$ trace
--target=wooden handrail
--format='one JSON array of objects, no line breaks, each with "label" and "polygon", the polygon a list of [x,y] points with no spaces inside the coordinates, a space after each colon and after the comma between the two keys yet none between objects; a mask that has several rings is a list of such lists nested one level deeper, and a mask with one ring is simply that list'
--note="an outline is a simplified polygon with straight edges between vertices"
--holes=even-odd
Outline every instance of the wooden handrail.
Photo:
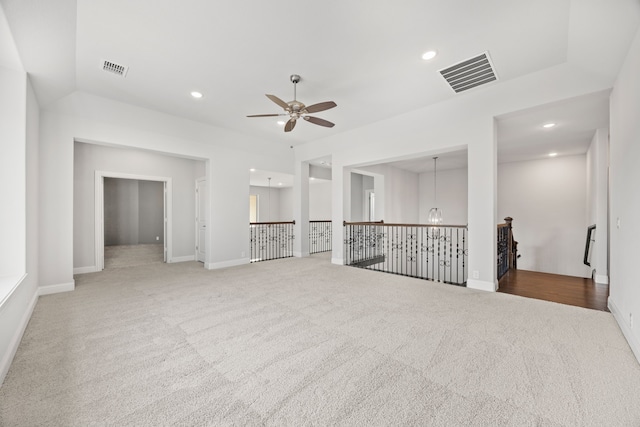
[{"label": "wooden handrail", "polygon": [[313,223],[328,223],[333,221],[331,220],[311,220],[308,222]]},{"label": "wooden handrail", "polygon": [[295,224],[295,220],[291,221],[287,221],[275,222],[251,222],[248,224],[253,225],[267,225],[286,224]]},{"label": "wooden handrail", "polygon": [[430,227],[441,228],[439,227],[446,228],[467,228],[467,225],[439,225],[427,224],[393,223],[384,223],[383,221],[377,222],[351,222],[343,221],[343,226],[350,225],[360,225],[383,226],[394,226],[417,227]]}]

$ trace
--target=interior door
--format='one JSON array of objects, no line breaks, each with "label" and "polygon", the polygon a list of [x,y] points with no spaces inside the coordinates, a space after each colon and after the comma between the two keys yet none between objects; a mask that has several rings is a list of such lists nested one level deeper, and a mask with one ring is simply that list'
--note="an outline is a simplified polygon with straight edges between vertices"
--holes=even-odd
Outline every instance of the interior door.
[{"label": "interior door", "polygon": [[207,183],[205,178],[200,178],[196,180],[196,261],[205,262],[206,244],[206,221],[207,217],[206,213],[207,199]]}]

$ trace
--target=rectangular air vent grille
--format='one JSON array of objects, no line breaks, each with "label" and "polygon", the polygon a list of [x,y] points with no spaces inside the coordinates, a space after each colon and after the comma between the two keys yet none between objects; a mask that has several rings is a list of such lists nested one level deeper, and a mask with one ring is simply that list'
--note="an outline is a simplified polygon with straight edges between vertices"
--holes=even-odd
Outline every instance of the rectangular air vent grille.
[{"label": "rectangular air vent grille", "polygon": [[128,71],[128,67],[123,65],[118,64],[107,60],[103,60],[101,64],[101,68],[105,71],[124,77],[126,77],[126,75]]},{"label": "rectangular air vent grille", "polygon": [[497,80],[497,76],[487,53],[486,52],[478,56],[466,60],[440,71],[441,74],[449,84],[453,90],[457,93],[488,83]]}]

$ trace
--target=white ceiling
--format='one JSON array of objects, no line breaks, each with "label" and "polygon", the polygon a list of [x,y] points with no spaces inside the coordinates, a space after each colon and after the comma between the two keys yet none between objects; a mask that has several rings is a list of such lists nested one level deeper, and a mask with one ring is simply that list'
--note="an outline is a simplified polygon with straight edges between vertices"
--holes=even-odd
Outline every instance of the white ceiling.
[{"label": "white ceiling", "polygon": [[[603,0],[489,0],[479,1],[404,0],[400,2],[341,0],[319,2],[202,0],[179,2],[169,0],[1,0],[25,69],[29,72],[41,105],[48,107],[77,90],[203,122],[286,145],[296,145],[355,128],[456,96],[437,71],[488,50],[500,80],[493,85],[570,61],[612,84],[640,20],[640,3],[636,0],[616,0],[615,7]],[[583,150],[591,130],[608,124],[602,96],[555,105],[546,110],[522,112],[499,118],[500,160],[539,156],[551,149],[568,153]],[[246,118],[248,114],[279,113],[281,109],[264,96],[271,93],[289,102],[294,96],[289,77],[293,72],[302,76],[297,92],[299,100],[307,104],[333,100],[338,107],[314,115],[336,123],[333,129],[302,122],[290,133],[284,133],[274,118]],[[99,69],[103,58],[130,67],[126,78],[120,78]],[[538,122],[555,119],[560,125],[552,132],[538,133]],[[435,48],[439,55],[429,63],[420,59],[422,52]],[[204,98],[195,101],[189,94],[193,89],[204,93]]]}]

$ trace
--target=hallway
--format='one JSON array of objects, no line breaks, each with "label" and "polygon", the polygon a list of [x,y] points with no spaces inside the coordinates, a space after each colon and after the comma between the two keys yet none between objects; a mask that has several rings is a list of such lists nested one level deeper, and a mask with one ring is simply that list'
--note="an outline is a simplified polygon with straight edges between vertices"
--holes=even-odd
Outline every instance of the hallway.
[{"label": "hallway", "polygon": [[608,312],[607,303],[609,292],[609,286],[597,284],[591,279],[529,271],[512,269],[500,280],[498,292],[533,298]]}]

